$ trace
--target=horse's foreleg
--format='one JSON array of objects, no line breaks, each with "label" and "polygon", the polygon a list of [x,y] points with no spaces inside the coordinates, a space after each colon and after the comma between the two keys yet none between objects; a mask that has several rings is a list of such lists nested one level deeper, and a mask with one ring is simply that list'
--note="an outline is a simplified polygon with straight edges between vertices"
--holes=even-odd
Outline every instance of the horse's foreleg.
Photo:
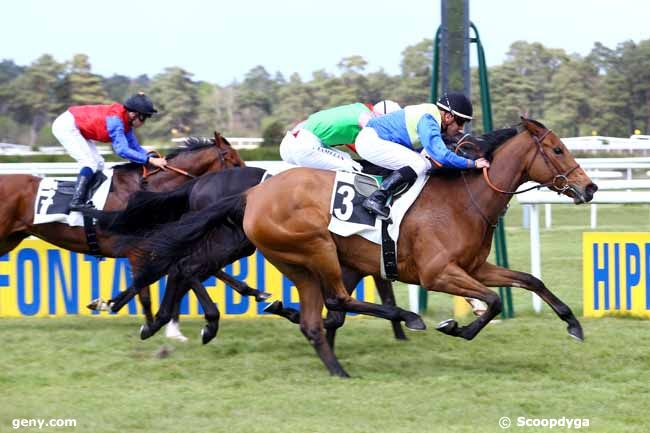
[{"label": "horse's foreleg", "polygon": [[430,290],[447,293],[461,297],[479,299],[487,304],[486,312],[466,326],[459,326],[455,319],[451,319],[445,320],[438,325],[437,330],[446,334],[470,340],[474,338],[493,318],[501,312],[501,301],[499,296],[473,277],[469,275],[461,268],[454,264],[449,264],[443,271],[430,281],[426,278],[421,278],[424,287]]},{"label": "horse's foreleg", "polygon": [[535,293],[548,304],[559,317],[567,323],[567,330],[570,336],[580,341],[584,340],[584,336],[582,328],[579,322],[569,307],[550,291],[541,280],[527,273],[515,271],[497,266],[486,262],[474,273],[474,277],[487,286],[498,287],[520,287]]},{"label": "horse's foreleg", "polygon": [[[382,304],[392,306],[397,306],[396,301],[394,293],[392,283],[376,276],[374,278],[375,285],[379,294]],[[400,340],[407,340],[407,336],[406,336],[399,320],[391,321],[395,339]]]},{"label": "horse's foreleg", "polygon": [[182,278],[179,272],[175,269],[171,269],[168,277],[164,295],[159,308],[152,323],[143,325],[141,328],[140,335],[141,339],[146,339],[154,335],[159,329],[170,321],[177,299],[182,299],[182,296],[190,289],[188,288],[183,289],[179,288],[179,282]]},{"label": "horse's foreleg", "polygon": [[216,278],[217,278],[233,288],[233,289],[239,293],[243,296],[254,296],[256,301],[259,302],[264,301],[269,298],[272,294],[266,292],[260,291],[249,286],[244,282],[238,280],[221,270],[220,270],[215,274]]}]

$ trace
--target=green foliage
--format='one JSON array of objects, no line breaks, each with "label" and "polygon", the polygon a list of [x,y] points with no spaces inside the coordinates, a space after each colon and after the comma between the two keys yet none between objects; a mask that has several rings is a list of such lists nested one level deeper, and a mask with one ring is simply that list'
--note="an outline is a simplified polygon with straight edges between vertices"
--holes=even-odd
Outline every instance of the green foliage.
[{"label": "green foliage", "polygon": [[183,135],[194,134],[193,123],[198,111],[198,90],[191,80],[192,74],[179,67],[166,68],[164,73],[156,76],[151,84],[149,95],[159,112],[146,126],[142,128],[144,136],[159,137],[171,137],[174,130]]},{"label": "green foliage", "polygon": [[264,119],[262,123],[263,132],[262,136],[264,141],[263,140],[262,146],[278,146],[286,133],[287,129],[285,125],[281,121],[273,117],[269,117]]},{"label": "green foliage", "polygon": [[277,161],[281,160],[279,149],[279,144],[274,146],[263,146],[256,149],[244,149],[238,150],[240,157],[245,161]]},{"label": "green foliage", "polygon": [[[261,136],[266,131],[270,118],[286,129],[319,110],[353,102],[375,103],[383,99],[393,99],[402,105],[417,104],[429,101],[432,59],[432,39],[427,38],[402,50],[401,72],[392,76],[383,71],[367,71],[367,60],[359,55],[346,56],[339,61],[337,74],[317,69],[307,80],[294,73],[287,78],[278,72],[272,73],[260,64],[246,73],[242,82],[235,81],[223,87],[206,82],[193,81],[191,72],[172,66],[151,80],[146,74],[134,78],[118,75],[104,78],[92,73],[90,59],[84,54],[78,54],[63,65],[46,54],[27,67],[20,66],[9,60],[0,61],[0,115],[8,116],[16,123],[0,122],[0,137],[11,137],[12,141],[33,145],[40,144],[41,129],[47,128],[56,115],[72,104],[121,102],[134,92],[145,91],[162,111],[139,131],[144,141],[158,140],[167,141],[173,136],[210,135],[215,129],[228,136]],[[494,126],[498,128],[518,123],[521,114],[546,123],[562,136],[588,135],[594,132],[600,135],[628,136],[636,129],[650,134],[650,39],[636,43],[628,41],[610,49],[597,42],[590,54],[584,57],[567,54],[564,50],[545,47],[541,44],[518,41],[511,45],[507,59],[501,64],[489,68]],[[481,132],[482,126],[477,74],[474,69],[472,81],[476,118],[473,124],[474,132]]]},{"label": "green foliage", "polygon": [[107,103],[111,102],[103,86],[102,77],[91,73],[91,65],[87,55],[83,54],[76,54],[68,65],[68,70],[63,82],[63,89],[66,105],[89,105]]}]

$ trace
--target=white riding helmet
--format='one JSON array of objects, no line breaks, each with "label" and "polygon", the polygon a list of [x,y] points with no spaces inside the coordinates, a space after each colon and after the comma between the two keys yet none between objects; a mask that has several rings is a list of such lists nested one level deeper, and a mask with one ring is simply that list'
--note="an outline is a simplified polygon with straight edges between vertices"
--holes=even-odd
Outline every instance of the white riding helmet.
[{"label": "white riding helmet", "polygon": [[400,105],[394,101],[388,100],[384,100],[377,103],[373,106],[373,112],[378,115],[382,115],[390,113],[401,109]]}]

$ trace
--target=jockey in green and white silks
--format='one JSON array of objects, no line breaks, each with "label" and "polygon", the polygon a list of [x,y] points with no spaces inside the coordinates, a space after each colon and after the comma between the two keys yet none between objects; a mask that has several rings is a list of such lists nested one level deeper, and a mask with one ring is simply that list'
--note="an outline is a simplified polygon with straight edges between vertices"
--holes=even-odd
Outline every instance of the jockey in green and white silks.
[{"label": "jockey in green and white silks", "polygon": [[[442,133],[452,136],[461,131],[464,123],[472,119],[472,104],[462,93],[450,93],[445,95],[435,104],[423,104],[410,106],[378,118],[371,119],[359,134],[355,143],[357,153],[363,158],[375,164],[395,171],[384,180],[380,188],[363,202],[363,207],[383,218],[388,218],[390,211],[386,206],[387,199],[403,185],[414,182],[416,178],[434,167],[448,167],[462,169],[480,168],[490,165],[485,159],[472,160],[459,156],[448,150],[442,139]],[[414,152],[420,145],[424,148],[421,153]]]},{"label": "jockey in green and white silks", "polygon": [[352,159],[348,153],[333,148],[337,146],[353,144],[362,128],[373,118],[400,109],[399,105],[392,101],[381,101],[370,108],[362,103],[349,104],[320,111],[309,116],[307,120],[299,124],[286,134],[280,146],[280,153],[283,160],[295,165],[323,169],[339,169],[351,171],[361,171],[361,165]]}]

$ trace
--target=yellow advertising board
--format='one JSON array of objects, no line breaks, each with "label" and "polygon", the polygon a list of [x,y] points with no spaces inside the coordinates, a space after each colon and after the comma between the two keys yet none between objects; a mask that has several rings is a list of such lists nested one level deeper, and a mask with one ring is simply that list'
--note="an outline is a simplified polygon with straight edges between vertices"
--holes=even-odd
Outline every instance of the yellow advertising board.
[{"label": "yellow advertising board", "polygon": [[[131,280],[130,266],[126,259],[111,259],[99,260],[95,257],[60,249],[40,240],[30,239],[24,241],[14,250],[0,258],[0,317],[94,315],[99,313],[88,310],[85,306],[93,299],[99,297],[109,299],[126,289]],[[251,256],[240,260],[224,268],[227,273],[255,288],[272,294],[269,302],[279,299],[288,307],[299,309],[298,296],[295,286],[264,258],[261,253],[257,252]],[[204,282],[209,293],[218,306],[222,317],[257,317],[261,315],[268,302],[257,303],[252,297],[243,297],[219,280],[211,278]],[[371,278],[365,278],[357,287],[354,297],[374,303],[375,286]],[[180,314],[191,317],[201,317],[203,312],[194,295],[184,298]],[[151,287],[152,304],[155,312],[164,293],[166,279],[163,278]],[[114,316],[141,315],[141,307],[135,299]]]},{"label": "yellow advertising board", "polygon": [[583,284],[584,316],[599,317],[611,315],[629,315],[650,318],[650,233],[646,232],[632,233],[583,233]]}]

